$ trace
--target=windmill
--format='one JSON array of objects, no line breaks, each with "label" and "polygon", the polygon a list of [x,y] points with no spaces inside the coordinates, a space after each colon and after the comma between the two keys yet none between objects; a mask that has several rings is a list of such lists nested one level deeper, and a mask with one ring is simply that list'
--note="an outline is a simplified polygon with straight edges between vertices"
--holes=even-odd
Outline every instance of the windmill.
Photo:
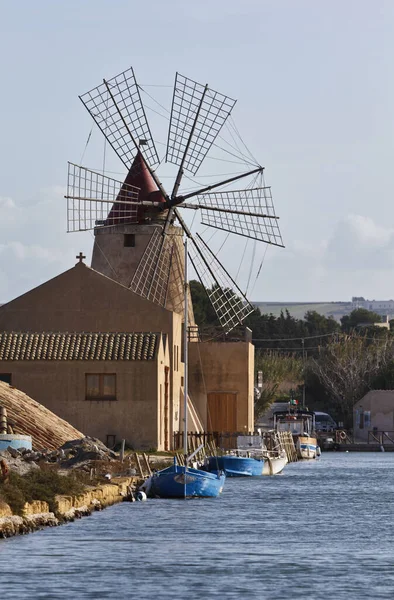
[{"label": "windmill", "polygon": [[168,306],[169,298],[173,310],[181,311],[183,300],[182,285],[183,281],[181,248],[183,235],[188,237],[189,257],[196,273],[210,300],[220,323],[226,333],[244,321],[254,309],[209,245],[200,234],[193,235],[181,214],[185,210],[200,211],[202,225],[269,244],[283,246],[270,188],[264,185],[243,189],[228,189],[232,185],[244,178],[263,174],[263,167],[257,165],[252,169],[187,193],[181,193],[182,180],[186,171],[194,177],[218,137],[232,111],[236,101],[176,72],[165,155],[165,161],[177,166],[177,173],[170,194],[165,190],[157,174],[160,161],[141,98],[140,89],[132,69],[130,68],[79,97],[104,136],[128,171],[127,178],[123,182],[69,162],[67,195],[68,231],[80,231],[94,229],[96,235],[105,230],[128,226],[155,225],[129,279],[121,280],[134,292],[162,306]]}]

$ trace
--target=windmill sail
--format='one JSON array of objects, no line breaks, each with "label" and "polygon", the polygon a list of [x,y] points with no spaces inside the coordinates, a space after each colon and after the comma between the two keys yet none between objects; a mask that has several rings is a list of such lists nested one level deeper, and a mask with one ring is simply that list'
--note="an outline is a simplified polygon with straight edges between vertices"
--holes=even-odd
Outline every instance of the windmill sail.
[{"label": "windmill sail", "polygon": [[159,230],[155,229],[150,240],[138,265],[130,285],[131,290],[141,296],[161,306],[165,307],[168,292],[173,250],[173,244],[170,236],[163,236]]},{"label": "windmill sail", "polygon": [[170,162],[178,166],[182,166],[193,174],[197,172],[201,164],[235,105],[236,101],[220,93],[214,91],[205,86],[177,73],[175,81],[171,114],[167,143],[166,162]]},{"label": "windmill sail", "polygon": [[98,225],[113,225],[113,217],[108,221],[108,215],[112,214],[114,201],[118,207],[116,216],[117,222],[135,222],[138,209],[139,188],[103,175],[99,173],[69,162],[68,167],[67,194],[67,210],[68,232],[83,231],[93,229]]},{"label": "windmill sail", "polygon": [[134,157],[136,148],[139,148],[143,156],[152,169],[160,163],[147,119],[132,66],[130,68],[86,93],[79,97],[108,141],[126,167],[130,168]]},{"label": "windmill sail", "polygon": [[191,239],[192,242],[189,247],[189,256],[202,285],[203,285],[220,323],[226,333],[230,332],[235,327],[241,324],[254,310],[253,306],[249,302],[231,277],[198,233],[197,236]]},{"label": "windmill sail", "polygon": [[277,217],[275,213],[270,186],[250,189],[202,194],[196,198],[200,202],[201,214],[201,223],[211,227],[274,245],[284,247]]}]

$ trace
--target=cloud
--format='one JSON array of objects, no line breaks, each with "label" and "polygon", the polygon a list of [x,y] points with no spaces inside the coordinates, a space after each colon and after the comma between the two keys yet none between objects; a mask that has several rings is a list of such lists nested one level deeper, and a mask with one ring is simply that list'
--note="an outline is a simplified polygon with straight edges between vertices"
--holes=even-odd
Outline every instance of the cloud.
[{"label": "cloud", "polygon": [[333,233],[327,242],[325,261],[328,266],[343,270],[385,270],[394,266],[394,229],[377,224],[372,218],[359,215],[349,215],[338,223]]},{"label": "cloud", "polygon": [[302,232],[303,238],[295,237],[284,250],[268,248],[267,256],[260,278],[253,292],[252,300],[301,301],[330,301],[339,300],[348,301],[354,295],[384,299],[393,297],[394,239],[394,228],[385,225],[375,219],[363,215],[349,214],[337,222],[324,238],[316,241],[313,237],[313,230],[309,236]]},{"label": "cloud", "polygon": [[[261,274],[255,283],[256,273],[251,275],[248,293],[252,300],[300,301],[349,300],[353,295],[387,298],[393,297],[392,274],[394,263],[394,229],[364,215],[349,214],[335,224],[325,237],[317,241],[303,231],[296,231],[293,239],[285,249],[268,247]],[[75,257],[81,250],[89,258],[93,244],[93,236],[89,233],[66,234],[66,214],[63,187],[57,186],[41,190],[37,196],[22,204],[9,197],[0,197],[0,303],[8,301],[75,265]],[[233,257],[242,255],[244,243],[242,239],[237,247],[233,245],[230,256],[223,254],[224,264],[234,276],[240,262]],[[241,288],[245,290],[249,277],[249,266],[236,277]],[[255,256],[254,271],[258,270],[265,248],[259,247],[260,256]],[[245,264],[250,265],[251,256]]]},{"label": "cloud", "polygon": [[37,196],[22,204],[8,197],[0,197],[0,303],[8,301],[64,271],[75,264],[75,257],[81,249],[88,256],[92,246],[92,238],[89,233],[67,235],[66,229],[64,189],[59,186],[42,189]]}]

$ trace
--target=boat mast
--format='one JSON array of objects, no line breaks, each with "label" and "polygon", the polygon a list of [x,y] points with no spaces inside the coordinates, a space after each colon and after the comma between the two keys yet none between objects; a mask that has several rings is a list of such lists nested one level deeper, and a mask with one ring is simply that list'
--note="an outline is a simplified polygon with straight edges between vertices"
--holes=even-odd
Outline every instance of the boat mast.
[{"label": "boat mast", "polygon": [[187,471],[187,457],[188,449],[187,428],[188,424],[187,417],[188,382],[188,261],[187,240],[187,236],[185,236],[184,249],[185,249],[184,262],[185,262],[184,269],[184,337],[183,341],[184,347],[184,446],[185,466]]}]

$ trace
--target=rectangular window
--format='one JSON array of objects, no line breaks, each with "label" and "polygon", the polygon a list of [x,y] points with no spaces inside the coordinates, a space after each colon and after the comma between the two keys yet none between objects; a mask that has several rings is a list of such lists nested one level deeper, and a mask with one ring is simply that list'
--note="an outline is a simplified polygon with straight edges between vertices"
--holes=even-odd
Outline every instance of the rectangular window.
[{"label": "rectangular window", "polygon": [[85,400],[116,400],[116,374],[85,374],[86,393]]},{"label": "rectangular window", "polygon": [[124,247],[135,247],[135,234],[124,234]]},{"label": "rectangular window", "polygon": [[2,381],[11,385],[12,375],[9,373],[0,373],[0,381]]}]

